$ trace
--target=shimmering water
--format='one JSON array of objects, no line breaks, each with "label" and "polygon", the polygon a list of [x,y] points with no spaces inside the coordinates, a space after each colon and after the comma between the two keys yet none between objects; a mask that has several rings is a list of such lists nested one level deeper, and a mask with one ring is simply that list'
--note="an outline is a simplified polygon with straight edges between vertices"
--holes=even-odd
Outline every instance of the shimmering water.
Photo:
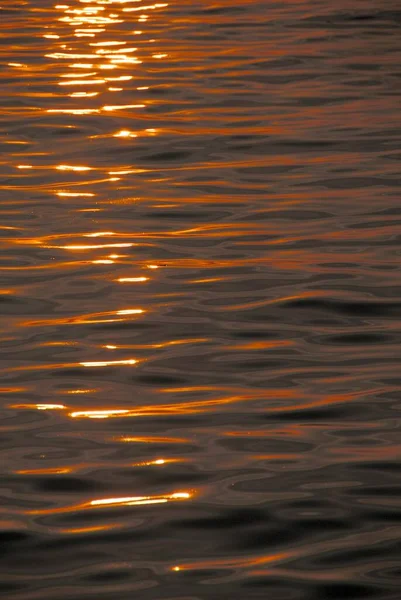
[{"label": "shimmering water", "polygon": [[181,0],[154,4],[132,0],[70,0],[58,6],[46,0],[3,0],[0,10],[0,94],[1,373],[0,592],[5,600],[207,600],[260,598],[275,600],[401,598],[400,298],[401,12],[393,0],[290,0]]}]

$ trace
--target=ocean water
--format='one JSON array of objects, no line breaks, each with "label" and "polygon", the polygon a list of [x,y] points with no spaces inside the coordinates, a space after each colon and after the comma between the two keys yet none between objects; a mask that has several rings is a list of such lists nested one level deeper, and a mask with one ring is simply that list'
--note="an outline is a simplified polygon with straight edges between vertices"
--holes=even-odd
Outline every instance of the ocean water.
[{"label": "ocean water", "polygon": [[401,6],[392,0],[288,0],[179,0],[152,4],[134,0],[3,0],[0,7],[0,335],[0,596],[6,600],[314,600],[399,599],[401,595],[401,403],[400,399],[401,235]]}]

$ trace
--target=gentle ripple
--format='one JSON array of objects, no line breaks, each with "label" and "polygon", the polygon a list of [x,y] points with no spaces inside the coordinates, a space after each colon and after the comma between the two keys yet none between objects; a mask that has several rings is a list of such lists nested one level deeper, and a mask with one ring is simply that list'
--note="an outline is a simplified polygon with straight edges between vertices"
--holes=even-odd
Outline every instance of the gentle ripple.
[{"label": "gentle ripple", "polygon": [[70,0],[57,6],[46,0],[4,0],[0,9],[1,105],[0,109],[1,362],[1,594],[15,600],[79,600],[83,599],[204,600],[256,598],[310,600],[400,597],[400,346],[401,123],[400,114],[401,12],[391,0],[322,1],[208,0],[148,4],[137,0]]}]

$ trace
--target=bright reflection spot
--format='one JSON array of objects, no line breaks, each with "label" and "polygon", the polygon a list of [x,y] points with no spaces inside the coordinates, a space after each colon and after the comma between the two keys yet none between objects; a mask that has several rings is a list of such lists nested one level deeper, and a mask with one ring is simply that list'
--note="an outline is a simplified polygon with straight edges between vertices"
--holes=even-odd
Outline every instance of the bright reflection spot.
[{"label": "bright reflection spot", "polygon": [[68,65],[72,68],[92,69],[95,66],[91,63],[75,63],[70,65]]},{"label": "bright reflection spot", "polygon": [[[128,81],[132,79],[132,76],[119,76],[117,77],[107,77],[106,76],[105,81]],[[114,68],[114,65],[110,65],[110,67]]]},{"label": "bright reflection spot", "polygon": [[16,404],[14,405],[10,405],[11,408],[27,409],[48,410],[62,410],[67,408],[66,406],[59,404]]},{"label": "bright reflection spot", "polygon": [[149,278],[145,277],[135,277],[131,278],[127,277],[128,278],[119,278],[116,280],[122,283],[125,283],[142,282],[149,280]]},{"label": "bright reflection spot", "polygon": [[144,312],[142,309],[123,309],[125,310],[120,310],[115,313],[118,315],[125,315],[136,314],[140,314]]},{"label": "bright reflection spot", "polygon": [[17,168],[20,169],[31,169],[34,167],[31,165],[18,165]]},{"label": "bright reflection spot", "polygon": [[113,137],[126,138],[138,137],[137,134],[134,133],[128,130],[122,130],[118,132],[114,134],[113,133]]},{"label": "bright reflection spot", "polygon": [[85,237],[96,237],[111,236],[115,235],[115,232],[107,231],[103,232],[99,232],[87,234],[85,234]]},{"label": "bright reflection spot", "polygon": [[[72,192],[57,192],[57,195],[60,197],[94,197],[95,195],[96,194],[92,193]],[[97,209],[85,209],[88,210],[99,210]]]},{"label": "bright reflection spot", "polygon": [[95,85],[105,83],[105,79],[90,80],[88,79],[78,80],[74,80],[63,82],[59,82],[58,84],[59,86],[80,85],[94,84]]},{"label": "bright reflection spot", "polygon": [[78,363],[82,366],[87,367],[102,367],[106,366],[123,365],[133,365],[137,363],[137,360],[133,359],[127,359],[129,360],[107,361],[102,361],[84,362]]},{"label": "bright reflection spot", "polygon": [[146,266],[150,269],[156,269],[160,268],[156,265],[150,264],[152,265],[148,265]]},{"label": "bright reflection spot", "polygon": [[76,30],[75,28],[75,32],[90,33],[100,33],[105,31],[105,29],[104,28],[100,28],[92,29],[94,28],[88,29],[81,29],[77,28]]},{"label": "bright reflection spot", "polygon": [[88,114],[99,113],[99,109],[49,109],[45,112],[52,113],[60,113],[76,115],[84,115]]},{"label": "bright reflection spot", "polygon": [[130,411],[121,409],[119,410],[103,410],[81,411],[76,411],[69,414],[70,417],[74,418],[85,417],[95,419],[103,419],[108,418],[112,416],[117,416],[126,414]]},{"label": "bright reflection spot", "polygon": [[100,259],[92,261],[93,264],[113,264],[114,262],[113,260],[105,259]]},{"label": "bright reflection spot", "polygon": [[112,105],[108,106],[108,105],[102,107],[102,109],[106,111],[110,111],[121,110],[129,108],[142,108],[146,106],[143,104],[136,104],[134,105]]},{"label": "bright reflection spot", "polygon": [[102,42],[98,42],[89,44],[91,46],[113,46],[124,45],[128,42],[122,41],[106,41]]},{"label": "bright reflection spot", "polygon": [[104,347],[108,349],[117,349],[117,346],[113,345],[105,345]]},{"label": "bright reflection spot", "polygon": [[188,500],[193,496],[193,492],[176,492],[178,493],[167,494],[163,494],[148,496],[133,496],[98,499],[72,506],[64,507],[60,507],[48,509],[34,510],[27,511],[27,514],[51,514],[58,513],[75,512],[78,510],[86,510],[98,507],[111,506],[135,506],[159,504],[163,504],[172,501]]},{"label": "bright reflection spot", "polygon": [[173,463],[180,462],[180,460],[178,459],[166,459],[168,460],[162,459],[157,459],[155,460],[137,463],[133,463],[131,466],[137,467],[154,466],[159,466],[164,465],[168,463]]},{"label": "bright reflection spot", "polygon": [[93,169],[91,167],[83,166],[62,165],[59,165],[55,167],[58,170],[69,171],[67,170],[74,171],[88,171]]},{"label": "bright reflection spot", "polygon": [[173,493],[173,494],[162,496],[139,496],[133,497],[111,498],[90,501],[91,506],[118,505],[130,505],[162,503],[168,502],[170,500],[180,500],[189,499],[192,495],[188,493]]},{"label": "bright reflection spot", "polygon": [[144,443],[148,444],[154,443],[158,444],[163,443],[171,443],[175,444],[180,443],[188,443],[190,440],[186,438],[171,437],[157,436],[147,436],[143,437],[139,436],[140,437],[125,437],[117,438],[117,440],[122,442],[129,443]]},{"label": "bright reflection spot", "polygon": [[88,245],[79,245],[59,246],[62,248],[69,250],[80,250],[97,249],[113,247],[130,247],[134,245],[130,243],[117,243],[115,244],[110,244]]},{"label": "bright reflection spot", "polygon": [[93,389],[77,389],[73,390],[69,390],[66,392],[64,393],[71,394],[84,394],[91,393],[95,393],[99,390]]},{"label": "bright reflection spot", "polygon": [[98,92],[91,92],[93,93],[85,92],[74,92],[70,94],[70,97],[93,97],[98,95]]}]

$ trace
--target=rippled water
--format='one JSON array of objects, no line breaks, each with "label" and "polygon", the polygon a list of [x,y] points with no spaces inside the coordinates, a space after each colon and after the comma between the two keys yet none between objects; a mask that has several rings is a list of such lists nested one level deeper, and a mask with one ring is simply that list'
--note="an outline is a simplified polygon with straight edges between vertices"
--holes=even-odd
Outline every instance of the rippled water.
[{"label": "rippled water", "polygon": [[400,300],[401,12],[393,1],[253,0],[204,0],[149,4],[135,0],[72,0],[56,6],[47,0],[4,0],[0,9],[0,84],[1,383],[0,590],[3,598],[19,600],[115,599],[166,600],[268,599],[277,600],[401,598]]}]

